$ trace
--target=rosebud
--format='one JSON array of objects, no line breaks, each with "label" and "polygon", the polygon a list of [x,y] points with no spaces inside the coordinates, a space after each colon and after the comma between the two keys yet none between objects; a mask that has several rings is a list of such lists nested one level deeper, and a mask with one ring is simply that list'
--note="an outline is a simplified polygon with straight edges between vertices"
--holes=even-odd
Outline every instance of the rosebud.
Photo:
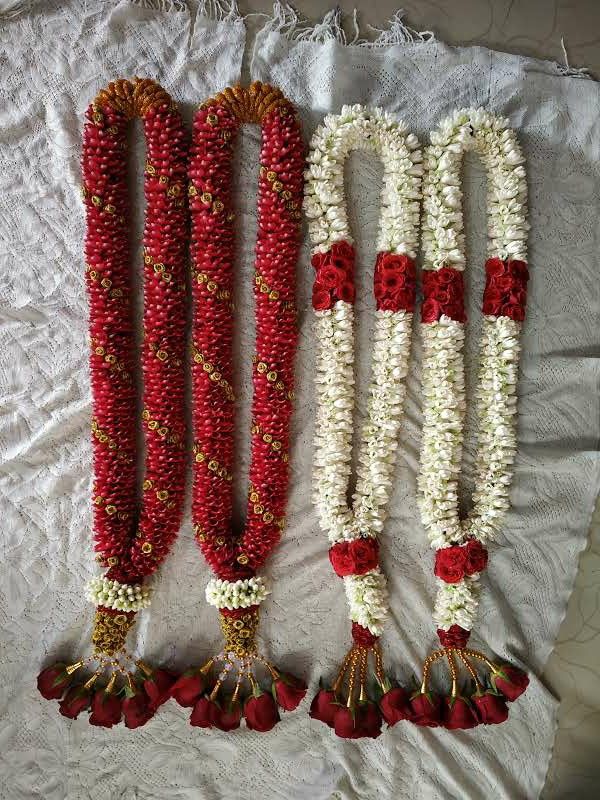
[{"label": "rosebud", "polygon": [[273,695],[277,703],[286,711],[291,711],[295,709],[303,699],[307,691],[307,687],[304,682],[292,675],[283,673],[273,682]]},{"label": "rosebud", "polygon": [[59,662],[41,671],[37,679],[37,686],[39,691],[46,700],[60,699],[71,682],[72,678],[66,671],[66,664]]}]

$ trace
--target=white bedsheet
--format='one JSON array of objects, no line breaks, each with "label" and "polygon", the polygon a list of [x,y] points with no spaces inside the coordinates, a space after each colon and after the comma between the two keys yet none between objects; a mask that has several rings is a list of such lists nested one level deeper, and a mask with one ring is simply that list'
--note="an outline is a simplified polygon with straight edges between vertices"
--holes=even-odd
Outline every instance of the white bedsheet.
[{"label": "white bedsheet", "polygon": [[[283,13],[257,38],[252,76],[278,84],[301,109],[308,137],[322,114],[350,101],[380,105],[403,116],[422,141],[444,113],[464,105],[486,105],[511,117],[527,154],[531,201],[530,298],[520,385],[519,452],[505,538],[492,548],[475,644],[530,669],[533,682],[505,725],[466,732],[423,730],[401,723],[375,741],[346,742],[306,716],[308,702],[268,734],[207,732],[189,728],[185,711],[170,703],[142,730],[95,729],[82,719],[70,724],[34,690],[39,665],[85,652],[93,609],[83,600],[83,584],[96,571],[90,544],[90,399],[86,348],[87,316],[82,257],[83,212],[78,197],[82,113],[98,89],[112,79],[136,74],[157,78],[187,110],[239,77],[244,41],[243,21],[234,13],[218,23],[189,13],[184,2],[108,2],[101,5],[69,0],[31,4],[11,19],[0,19],[0,340],[0,492],[3,512],[0,540],[0,798],[142,798],[311,798],[533,798],[541,789],[553,739],[556,702],[538,680],[562,618],[598,488],[598,345],[600,340],[597,262],[600,210],[598,84],[561,75],[555,65],[475,48],[449,48],[435,41],[396,43],[407,34],[397,25],[388,34],[388,47],[343,46],[332,23],[295,39],[290,13]],[[333,577],[310,500],[313,340],[308,299],[312,277],[306,247],[299,268],[300,337],[290,513],[284,541],[268,565],[274,592],[265,606],[260,628],[273,661],[310,679],[312,695],[320,676],[331,677],[349,641],[343,590]],[[420,425],[420,346],[416,336],[396,485],[383,542],[383,559],[390,582],[393,619],[383,638],[389,669],[406,683],[434,644],[432,559],[414,501]],[[219,645],[216,615],[202,598],[209,572],[194,543],[188,512],[176,548],[155,581],[155,601],[138,626],[138,647],[147,659],[180,668],[200,661]],[[353,226],[359,249],[359,421],[369,365],[370,286],[381,171],[375,160],[353,159],[348,183]],[[252,310],[248,301],[251,278],[258,134],[251,130],[243,135],[240,177],[240,291],[241,446],[248,421]],[[471,301],[469,363],[476,364],[477,306],[483,285],[485,177],[479,165],[469,159],[466,179]],[[248,465],[246,447],[240,447],[240,475]]]}]

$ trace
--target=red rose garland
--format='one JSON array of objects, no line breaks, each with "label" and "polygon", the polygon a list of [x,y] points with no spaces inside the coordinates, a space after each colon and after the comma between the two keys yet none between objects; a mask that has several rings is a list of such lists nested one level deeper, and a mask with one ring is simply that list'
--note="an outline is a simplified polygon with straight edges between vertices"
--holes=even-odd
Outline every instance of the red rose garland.
[{"label": "red rose garland", "polygon": [[[218,608],[225,644],[222,651],[202,667],[192,669],[173,687],[172,694],[182,705],[192,707],[191,725],[229,730],[239,726],[242,714],[249,729],[268,731],[279,719],[277,705],[289,711],[302,700],[306,687],[295,677],[282,674],[258,653],[255,642],[259,605],[268,593],[264,580],[256,574],[280,539],[284,524],[288,476],[289,430],[293,396],[293,361],[296,343],[295,270],[298,256],[303,182],[303,147],[299,123],[292,106],[277,89],[256,82],[248,88],[234,87],[205,102],[196,115],[189,172],[189,188],[192,222],[192,251],[194,310],[193,334],[194,448],[193,516],[197,541],[216,576],[207,586],[207,600]],[[244,122],[261,124],[262,135],[254,293],[256,308],[256,354],[254,358],[250,484],[246,526],[240,533],[232,528],[232,472],[234,468],[234,402],[232,353],[233,309],[232,302],[235,238],[232,196],[232,164],[236,134]],[[272,695],[261,692],[253,667],[263,665],[272,675]],[[245,681],[250,685],[251,696],[241,705]],[[210,668],[220,662],[215,679],[209,680]],[[233,680],[232,692],[227,689],[228,678]]]},{"label": "red rose garland", "polygon": [[[416,137],[407,134],[404,125],[380,110],[344,106],[338,116],[329,115],[315,133],[311,142],[305,204],[313,250],[312,263],[316,271],[312,297],[318,346],[316,372],[317,406],[315,443],[314,498],[320,524],[330,541],[329,558],[335,573],[342,578],[348,602],[353,643],[330,689],[321,689],[312,703],[310,715],[332,727],[337,735],[345,738],[376,737],[381,732],[382,716],[368,685],[369,662],[388,704],[397,694],[385,676],[379,640],[389,611],[386,578],[380,567],[378,536],[384,526],[389,488],[392,483],[404,391],[402,380],[407,371],[416,286],[414,259],[418,236],[421,155]],[[366,421],[362,431],[355,490],[350,506],[347,497],[352,446],[354,343],[353,337],[354,255],[343,194],[343,165],[352,149],[375,151],[384,163],[381,216],[374,273],[375,317],[371,381]]]},{"label": "red rose garland", "polygon": [[[61,699],[60,712],[69,719],[91,709],[90,724],[109,727],[119,722],[123,714],[127,727],[137,727],[149,719],[164,700],[174,678],[164,670],[153,670],[138,661],[139,675],[130,673],[124,641],[139,609],[149,605],[149,594],[142,581],[158,569],[176,536],[180,522],[184,490],[184,377],[185,263],[187,234],[186,181],[187,142],[182,120],[169,95],[153,81],[136,79],[134,83],[124,80],[110,84],[87,110],[84,134],[82,166],[87,228],[85,244],[87,282],[90,305],[90,360],[93,409],[92,425],[95,481],[93,490],[95,546],[99,563],[107,569],[103,577],[91,580],[88,594],[97,607],[92,639],[94,656],[71,665],[57,664],[44,670],[38,678],[39,691],[48,699]],[[146,216],[144,231],[144,263],[143,424],[146,441],[146,456],[142,504],[137,500],[136,473],[136,401],[128,199],[126,181],[126,128],[131,117],[142,118],[147,146],[145,177]],[[99,667],[84,683],[73,684],[84,666],[95,661]],[[98,688],[104,670],[110,672],[107,684]]]},{"label": "red rose garland", "polygon": [[[509,506],[510,469],[517,445],[514,429],[520,324],[524,318],[528,272],[525,261],[527,232],[526,209],[527,189],[522,155],[515,134],[504,121],[482,110],[465,109],[444,120],[433,134],[425,157],[423,241],[425,258],[423,280],[424,299],[422,304],[424,422],[419,489],[422,520],[436,553],[434,570],[438,585],[434,616],[442,648],[430,654],[425,661],[421,688],[411,699],[404,716],[419,725],[443,725],[452,730],[502,722],[509,716],[506,701],[514,701],[525,689],[529,680],[524,672],[509,665],[498,666],[480,652],[467,648],[477,609],[480,589],[479,577],[489,563],[485,543],[497,534],[502,517]],[[488,228],[490,235],[483,308],[481,363],[476,399],[479,422],[479,434],[473,507],[465,519],[459,515],[458,482],[461,466],[462,432],[465,404],[463,355],[465,312],[463,272],[465,264],[459,168],[464,150],[473,149],[479,153],[488,171]],[[442,699],[428,688],[431,666],[446,659],[451,677],[451,695]],[[471,688],[462,690],[459,684],[461,667],[471,679]],[[484,667],[486,678],[475,667]]]}]

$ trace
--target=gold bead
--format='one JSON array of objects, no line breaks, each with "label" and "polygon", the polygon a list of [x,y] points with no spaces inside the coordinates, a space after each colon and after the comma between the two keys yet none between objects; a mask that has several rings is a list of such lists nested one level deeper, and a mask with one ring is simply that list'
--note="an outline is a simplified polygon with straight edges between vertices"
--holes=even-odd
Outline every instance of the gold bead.
[{"label": "gold bead", "polygon": [[160,501],[164,501],[168,499],[169,495],[168,491],[166,490],[160,490],[156,492],[156,496]]},{"label": "gold bead", "polygon": [[267,379],[271,382],[273,382],[277,380],[277,372],[272,370],[267,373]]},{"label": "gold bead", "polygon": [[249,561],[249,559],[247,555],[242,553],[237,558],[237,562],[241,564],[242,565],[246,565]]},{"label": "gold bead", "polygon": [[141,551],[145,554],[148,554],[152,552],[153,547],[151,543],[149,542],[144,542],[141,547]]},{"label": "gold bead", "polygon": [[105,510],[108,515],[112,515],[116,513],[117,509],[115,505],[110,505],[106,506]]},{"label": "gold bead", "polygon": [[212,194],[209,192],[203,192],[200,198],[202,203],[206,205],[210,205],[212,202]]},{"label": "gold bead", "polygon": [[118,557],[114,556],[110,556],[107,560],[108,565],[112,567],[112,566],[116,566],[119,562],[119,561]]},{"label": "gold bead", "polygon": [[153,481],[149,479],[145,479],[143,483],[143,490],[147,491],[151,489],[153,485]]},{"label": "gold bead", "polygon": [[158,350],[156,354],[160,361],[166,361],[168,357],[167,351],[163,350]]}]

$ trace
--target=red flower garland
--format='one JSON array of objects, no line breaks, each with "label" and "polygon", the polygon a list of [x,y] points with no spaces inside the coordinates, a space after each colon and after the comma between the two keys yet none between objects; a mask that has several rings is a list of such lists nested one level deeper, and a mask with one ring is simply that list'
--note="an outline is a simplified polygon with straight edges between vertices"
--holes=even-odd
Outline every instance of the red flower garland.
[{"label": "red flower garland", "polygon": [[[182,512],[185,458],[184,385],[185,262],[187,233],[187,211],[185,198],[187,143],[182,120],[169,95],[153,81],[136,79],[134,83],[121,79],[100,93],[86,113],[82,158],[83,190],[87,226],[85,244],[87,282],[90,306],[92,425],[95,482],[93,492],[96,559],[107,568],[105,578],[132,585],[156,571],[166,556],[178,530]],[[146,217],[144,231],[144,338],[142,354],[143,396],[143,424],[147,441],[142,504],[137,497],[137,476],[135,355],[129,226],[126,131],[130,118],[141,117],[147,144],[145,179]],[[84,685],[70,689],[61,706],[62,715],[74,717],[91,704],[90,723],[109,727],[121,720],[121,700],[114,694],[116,674],[91,698],[92,687],[105,666],[127,675],[116,659],[124,646],[125,637],[134,619],[135,611],[119,611],[99,605],[93,639],[100,668]],[[45,690],[46,669],[37,682],[44,697],[61,697],[79,668],[93,659],[68,666],[61,665],[51,691]],[[128,674],[128,692],[135,695],[134,678]],[[126,713],[126,725],[134,727],[130,712]],[[139,662],[146,676],[153,672]],[[136,724],[142,724],[138,708]]]},{"label": "red flower garland", "polygon": [[[189,172],[192,237],[194,320],[193,325],[194,457],[193,515],[196,538],[208,562],[220,580],[235,582],[255,575],[279,540],[284,523],[288,478],[289,429],[293,396],[293,362],[296,343],[295,271],[298,255],[304,161],[300,126],[293,108],[278,90],[255,82],[249,89],[235,87],[204,103],[196,115]],[[231,206],[234,141],[242,122],[258,122],[263,130],[258,192],[258,231],[255,262],[256,352],[254,356],[250,488],[245,529],[239,534],[232,527],[232,474],[234,467],[234,407],[232,349],[233,319],[234,214]],[[248,665],[254,659],[263,660],[276,683],[283,676],[255,652],[254,637],[259,613],[257,607],[221,610],[221,627],[226,637],[224,668],[207,697],[198,698],[190,723],[218,726],[212,709],[228,671],[234,667],[231,655],[239,660],[238,682],[228,705],[237,707],[241,681],[246,676],[253,689],[253,698],[246,703],[244,713],[248,727],[261,731],[268,730],[278,719],[266,694],[262,696]],[[307,688],[297,681],[295,698],[296,706]],[[291,695],[278,689],[289,709]],[[206,675],[212,660],[199,671]]]}]

